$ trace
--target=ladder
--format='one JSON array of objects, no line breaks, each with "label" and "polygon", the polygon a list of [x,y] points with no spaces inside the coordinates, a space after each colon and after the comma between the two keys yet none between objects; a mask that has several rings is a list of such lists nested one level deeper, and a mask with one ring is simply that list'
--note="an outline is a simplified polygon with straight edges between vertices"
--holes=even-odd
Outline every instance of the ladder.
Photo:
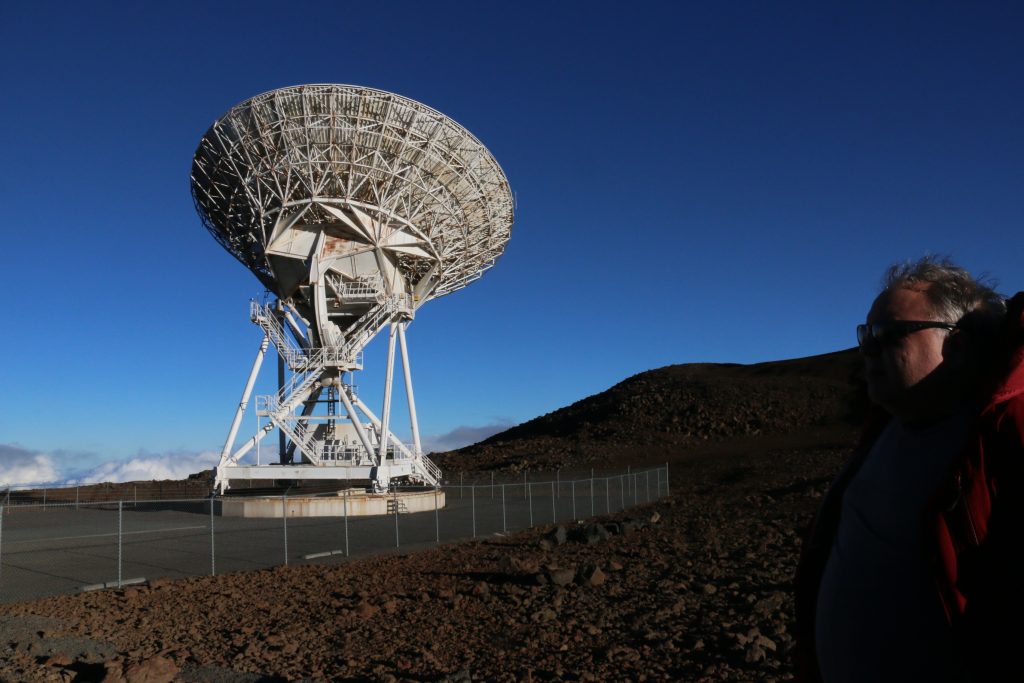
[{"label": "ladder", "polygon": [[387,514],[407,514],[409,511],[404,500],[398,499],[394,497],[389,497],[387,501]]}]

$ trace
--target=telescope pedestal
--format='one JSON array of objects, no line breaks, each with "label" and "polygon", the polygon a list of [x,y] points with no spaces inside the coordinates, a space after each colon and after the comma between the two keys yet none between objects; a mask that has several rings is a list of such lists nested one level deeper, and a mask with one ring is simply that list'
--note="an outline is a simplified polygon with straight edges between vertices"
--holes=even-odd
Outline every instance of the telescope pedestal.
[{"label": "telescope pedestal", "polygon": [[[407,321],[389,322],[389,351],[385,382],[384,419],[379,419],[344,380],[344,375],[361,368],[360,352],[343,352],[336,348],[301,348],[289,343],[281,323],[283,306],[260,305],[252,302],[251,319],[265,331],[222,453],[215,475],[215,488],[222,494],[233,480],[333,480],[363,485],[375,492],[388,491],[393,480],[435,486],[441,482],[441,471],[421,453],[405,333]],[[273,395],[257,396],[256,415],[267,420],[249,440],[234,450],[234,442],[268,346],[273,341],[280,357],[292,371],[291,378]],[[414,441],[411,447],[401,442],[389,427],[396,340],[400,345]],[[240,462],[275,427],[290,441],[277,463],[264,463],[258,455],[256,464]],[[338,398],[345,411],[338,413]],[[319,400],[326,391],[329,400]],[[326,412],[316,410],[326,404]]]}]

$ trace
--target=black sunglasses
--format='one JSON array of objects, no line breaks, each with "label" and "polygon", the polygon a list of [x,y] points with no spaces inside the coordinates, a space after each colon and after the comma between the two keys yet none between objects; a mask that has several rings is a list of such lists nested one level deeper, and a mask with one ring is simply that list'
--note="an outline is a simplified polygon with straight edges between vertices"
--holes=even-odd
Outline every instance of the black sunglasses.
[{"label": "black sunglasses", "polygon": [[856,329],[858,345],[863,348],[871,343],[879,345],[889,344],[911,333],[921,330],[935,328],[951,330],[957,329],[959,325],[935,321],[898,321],[884,321],[858,325]]}]

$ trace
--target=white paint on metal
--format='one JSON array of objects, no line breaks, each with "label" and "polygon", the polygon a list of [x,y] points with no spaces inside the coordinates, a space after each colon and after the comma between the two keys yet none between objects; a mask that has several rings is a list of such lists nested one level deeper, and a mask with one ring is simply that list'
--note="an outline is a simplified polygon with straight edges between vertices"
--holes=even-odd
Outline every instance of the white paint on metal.
[{"label": "white paint on metal", "polygon": [[[390,434],[389,430],[393,381],[393,374],[395,357],[396,323],[391,323],[389,328],[385,383],[380,432],[382,434]],[[380,462],[385,461],[388,438],[380,438]]]},{"label": "white paint on metal", "polygon": [[421,456],[422,452],[412,381],[407,348],[405,330],[408,325],[407,321],[399,324],[398,328],[399,340],[407,398],[413,442],[413,452]]},{"label": "white paint on metal", "polygon": [[367,454],[372,457],[373,449],[370,440],[363,427],[349,395],[350,387],[346,386],[341,386],[339,393],[345,407],[350,420]]},{"label": "white paint on metal", "polygon": [[229,456],[230,450],[233,445],[243,416],[248,403],[260,368],[269,344],[269,336],[265,334],[253,363],[252,367],[227,438],[221,453],[218,468],[225,464]]}]

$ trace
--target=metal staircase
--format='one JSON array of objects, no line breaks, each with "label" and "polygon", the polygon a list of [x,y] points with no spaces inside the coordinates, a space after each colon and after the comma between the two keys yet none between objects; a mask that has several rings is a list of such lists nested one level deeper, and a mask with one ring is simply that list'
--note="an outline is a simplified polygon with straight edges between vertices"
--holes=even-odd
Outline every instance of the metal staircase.
[{"label": "metal staircase", "polygon": [[418,470],[425,484],[433,486],[437,486],[441,484],[443,474],[440,468],[432,461],[421,454],[417,452],[415,461],[414,468]]},{"label": "metal staircase", "polygon": [[307,350],[300,347],[291,339],[284,329],[280,319],[271,303],[261,304],[254,300],[250,300],[250,320],[259,326],[267,335],[280,355],[292,371],[301,371],[310,365]]},{"label": "metal staircase", "polygon": [[[374,337],[378,330],[399,312],[403,303],[408,304],[406,295],[393,295],[379,298],[379,304],[369,309],[345,334],[343,343],[335,347],[319,348],[323,359],[328,365],[338,365],[357,361],[357,350],[363,348]],[[254,300],[250,302],[250,319],[264,331],[288,366],[293,371],[304,371],[314,366],[315,362],[311,355],[316,349],[307,349],[299,347],[284,329],[281,320],[271,303],[261,304]]]},{"label": "metal staircase", "polygon": [[357,348],[363,348],[375,335],[381,326],[387,322],[398,312],[400,303],[403,297],[399,295],[385,297],[380,304],[372,308],[358,320],[346,334],[346,339],[344,345],[344,349]]}]

